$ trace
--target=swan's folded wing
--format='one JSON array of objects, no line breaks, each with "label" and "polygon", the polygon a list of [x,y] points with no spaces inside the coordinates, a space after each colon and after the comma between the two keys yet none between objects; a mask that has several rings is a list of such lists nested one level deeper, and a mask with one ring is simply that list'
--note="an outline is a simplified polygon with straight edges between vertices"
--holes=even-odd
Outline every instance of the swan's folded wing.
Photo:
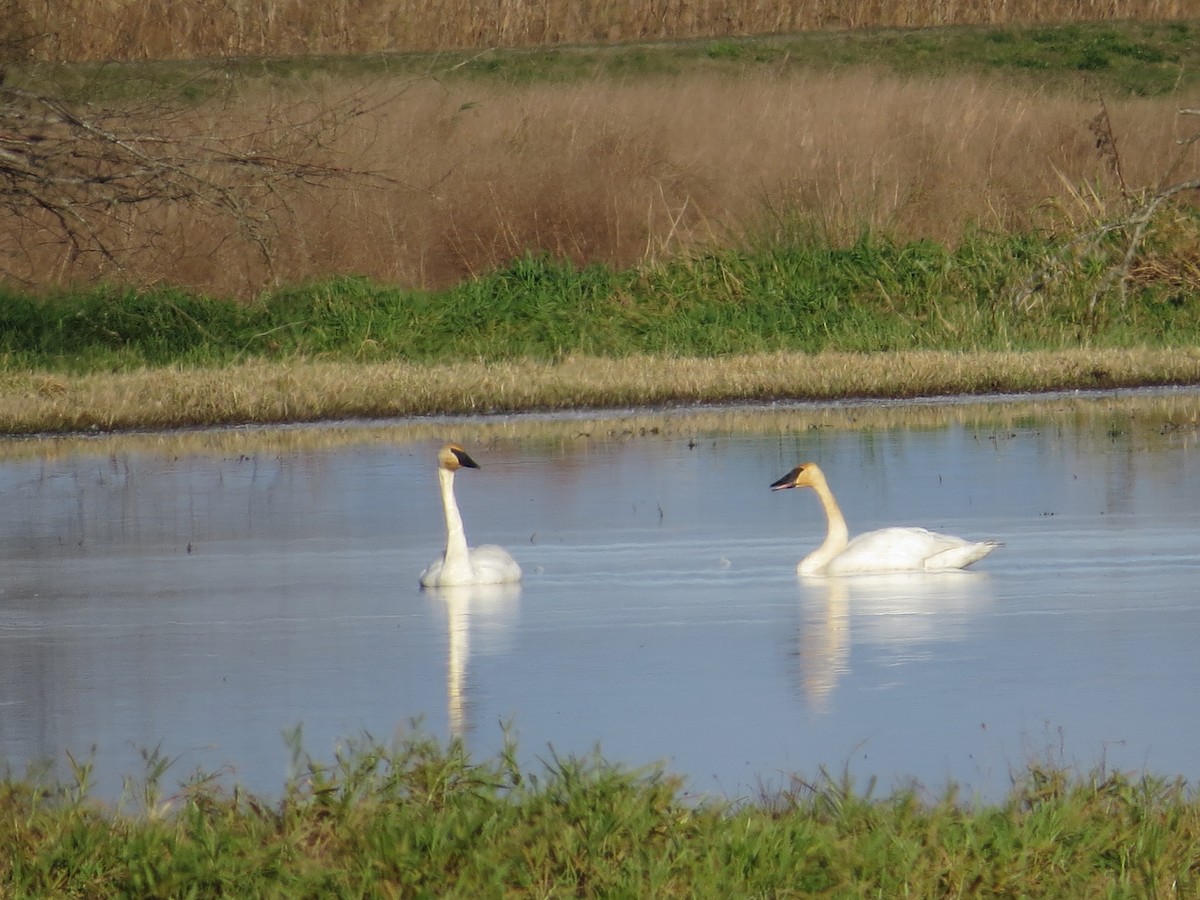
[{"label": "swan's folded wing", "polygon": [[893,527],[865,533],[855,538],[829,563],[828,574],[849,574],[879,572],[932,571],[961,568],[983,557],[997,545],[993,542],[974,542],[916,527]]},{"label": "swan's folded wing", "polygon": [[927,559],[925,567],[927,571],[943,571],[949,569],[959,569],[964,568],[981,559],[993,550],[1000,546],[999,542],[993,541],[973,542],[965,541],[959,545],[937,553]]},{"label": "swan's folded wing", "polygon": [[496,584],[521,581],[522,573],[518,564],[506,550],[496,545],[489,544],[476,547],[470,551],[470,561],[475,584]]}]

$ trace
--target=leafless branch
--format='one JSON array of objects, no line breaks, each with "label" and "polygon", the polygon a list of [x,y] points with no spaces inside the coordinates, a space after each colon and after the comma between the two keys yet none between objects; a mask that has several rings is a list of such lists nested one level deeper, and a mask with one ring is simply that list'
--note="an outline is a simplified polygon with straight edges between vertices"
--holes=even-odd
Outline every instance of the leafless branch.
[{"label": "leafless branch", "polygon": [[[379,92],[326,104],[283,99],[255,114],[233,112],[227,97],[200,103],[159,95],[134,102],[70,100],[50,92],[15,87],[0,80],[0,230],[29,249],[59,245],[72,262],[88,256],[104,260],[103,270],[120,272],[131,254],[155,244],[157,253],[170,254],[170,240],[153,217],[209,222],[211,231],[236,237],[254,247],[267,270],[273,269],[274,243],[296,195],[352,180],[381,180],[380,175],[329,162],[338,157],[329,149],[350,124],[379,101]],[[9,247],[0,257],[0,276],[13,277],[21,247]],[[410,85],[401,83],[383,102],[392,101]],[[221,128],[210,126],[215,117],[221,119]]]}]

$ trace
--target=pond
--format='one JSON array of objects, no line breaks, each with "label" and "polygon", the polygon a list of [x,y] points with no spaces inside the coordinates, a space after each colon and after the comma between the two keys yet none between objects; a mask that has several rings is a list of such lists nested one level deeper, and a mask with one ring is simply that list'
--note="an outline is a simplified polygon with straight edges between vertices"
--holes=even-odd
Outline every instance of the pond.
[{"label": "pond", "polygon": [[[1200,539],[1200,392],[1180,390],[892,404],[844,404],[487,418],[13,441],[0,443],[0,489],[8,512],[0,526],[0,760],[18,777],[46,762],[61,777],[68,757],[93,763],[93,792],[112,799],[145,774],[145,756],[171,760],[167,785],[210,771],[264,795],[280,794],[292,761],[289,739],[320,761],[365,733],[385,742],[409,732],[461,737],[476,757],[491,757],[511,735],[524,762],[595,751],[630,768],[660,763],[695,793],[744,798],[828,771],[883,790],[914,784],[933,797],[953,781],[966,796],[997,799],[1030,763],[1200,777]],[[800,579],[794,566],[825,534],[821,507],[811,490],[771,491],[768,486],[799,462],[820,462],[854,532],[910,523],[1005,545],[963,574]],[[445,529],[435,474],[435,451],[446,439],[463,443],[482,469],[459,471],[455,485],[470,542],[504,544],[525,570],[513,589],[421,591],[417,575],[444,547]]]}]

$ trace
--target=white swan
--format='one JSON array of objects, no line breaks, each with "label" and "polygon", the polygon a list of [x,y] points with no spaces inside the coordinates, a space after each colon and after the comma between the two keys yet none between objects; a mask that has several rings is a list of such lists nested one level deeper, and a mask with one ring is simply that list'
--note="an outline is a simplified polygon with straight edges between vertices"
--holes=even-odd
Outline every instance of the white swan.
[{"label": "white swan", "polygon": [[438,473],[447,528],[447,543],[445,553],[429,565],[420,575],[420,585],[428,587],[513,583],[520,580],[522,575],[520,567],[505,549],[495,545],[482,545],[473,549],[468,547],[461,516],[455,498],[453,484],[455,471],[462,467],[479,469],[478,465],[460,445],[448,444],[440,449],[438,455]]},{"label": "white swan", "polygon": [[821,470],[815,463],[806,463],[798,466],[770,486],[773,491],[806,486],[813,488],[819,497],[827,517],[827,535],[820,547],[802,560],[797,568],[800,575],[846,575],[891,572],[940,571],[964,568],[984,557],[1001,544],[995,541],[974,542],[916,527],[891,527],[865,533],[850,541],[845,519]]}]

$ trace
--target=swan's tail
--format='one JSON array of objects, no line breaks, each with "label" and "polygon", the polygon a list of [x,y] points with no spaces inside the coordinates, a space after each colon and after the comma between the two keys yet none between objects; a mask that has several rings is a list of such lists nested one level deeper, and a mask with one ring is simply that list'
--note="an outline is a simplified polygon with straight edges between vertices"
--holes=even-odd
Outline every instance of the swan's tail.
[{"label": "swan's tail", "polygon": [[988,540],[981,542],[967,543],[941,551],[927,558],[925,562],[925,570],[930,571],[964,568],[983,558],[998,547],[1002,546],[1001,542]]}]

